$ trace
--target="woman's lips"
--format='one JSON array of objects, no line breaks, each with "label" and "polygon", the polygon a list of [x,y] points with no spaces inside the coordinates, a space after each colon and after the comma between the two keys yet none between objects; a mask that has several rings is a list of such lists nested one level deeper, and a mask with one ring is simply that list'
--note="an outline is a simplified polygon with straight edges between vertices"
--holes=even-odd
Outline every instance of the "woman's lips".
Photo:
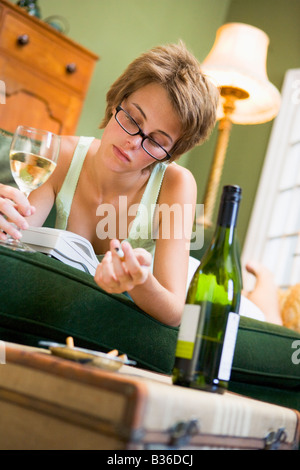
[{"label": "woman's lips", "polygon": [[123,150],[116,146],[113,146],[114,152],[115,154],[119,159],[123,161],[130,162],[131,160],[129,156]]}]

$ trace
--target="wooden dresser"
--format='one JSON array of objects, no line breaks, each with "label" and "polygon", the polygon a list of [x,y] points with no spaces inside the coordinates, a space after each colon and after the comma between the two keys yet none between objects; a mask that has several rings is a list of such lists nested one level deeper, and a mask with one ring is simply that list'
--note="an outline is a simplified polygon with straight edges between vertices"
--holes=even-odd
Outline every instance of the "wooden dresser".
[{"label": "wooden dresser", "polygon": [[6,104],[0,104],[0,128],[13,132],[18,125],[22,124],[49,130],[59,134],[75,134],[76,128],[89,85],[98,56],[63,35],[42,21],[29,15],[25,10],[5,0],[0,0],[0,77],[2,89],[6,92]]}]

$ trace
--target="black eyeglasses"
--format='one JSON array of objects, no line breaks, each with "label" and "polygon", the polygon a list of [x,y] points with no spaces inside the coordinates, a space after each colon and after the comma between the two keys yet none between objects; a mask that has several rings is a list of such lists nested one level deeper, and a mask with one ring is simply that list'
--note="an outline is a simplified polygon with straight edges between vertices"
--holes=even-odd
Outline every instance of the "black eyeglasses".
[{"label": "black eyeglasses", "polygon": [[130,115],[130,114],[119,105],[116,109],[115,118],[118,123],[122,128],[127,133],[132,136],[136,135],[140,135],[142,138],[141,146],[150,156],[156,160],[160,161],[170,159],[171,155],[158,143],[150,137],[145,134],[136,122]]}]

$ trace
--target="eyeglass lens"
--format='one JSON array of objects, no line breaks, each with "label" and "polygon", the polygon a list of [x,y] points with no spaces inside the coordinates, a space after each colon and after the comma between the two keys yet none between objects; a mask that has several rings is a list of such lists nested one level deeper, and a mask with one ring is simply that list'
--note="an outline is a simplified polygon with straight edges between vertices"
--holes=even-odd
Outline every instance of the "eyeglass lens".
[{"label": "eyeglass lens", "polygon": [[142,135],[142,146],[145,151],[152,157],[156,159],[161,160],[169,156],[166,150],[159,144],[154,140],[149,137],[145,136],[142,131],[134,120],[126,111],[119,107],[116,113],[116,120],[120,125],[128,134],[133,135],[138,135],[138,134]]}]

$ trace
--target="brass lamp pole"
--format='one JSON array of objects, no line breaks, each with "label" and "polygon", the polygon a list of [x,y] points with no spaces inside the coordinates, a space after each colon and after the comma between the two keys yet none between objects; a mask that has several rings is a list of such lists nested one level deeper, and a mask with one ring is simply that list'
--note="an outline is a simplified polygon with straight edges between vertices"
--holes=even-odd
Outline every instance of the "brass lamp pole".
[{"label": "brass lamp pole", "polygon": [[221,88],[220,93],[224,99],[223,108],[224,117],[219,121],[218,132],[218,136],[213,159],[205,191],[204,201],[205,215],[204,220],[198,220],[198,223],[202,223],[205,227],[209,227],[212,225],[212,221],[217,194],[222,173],[225,160],[232,125],[231,116],[235,109],[235,104],[236,100],[241,100],[249,97],[249,93],[243,89],[226,86]]}]

